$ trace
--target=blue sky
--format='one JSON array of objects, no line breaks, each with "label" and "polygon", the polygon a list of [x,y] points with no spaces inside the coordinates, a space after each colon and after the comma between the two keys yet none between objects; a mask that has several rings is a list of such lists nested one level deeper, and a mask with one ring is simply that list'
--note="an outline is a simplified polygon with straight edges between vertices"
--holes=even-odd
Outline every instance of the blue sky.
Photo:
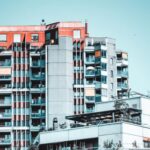
[{"label": "blue sky", "polygon": [[41,23],[41,19],[45,19],[47,23],[58,21],[84,21],[88,19],[90,36],[103,36],[112,37],[116,39],[117,47],[128,52],[129,54],[129,65],[130,87],[134,90],[145,93],[150,90],[150,8],[150,0],[74,0],[13,0],[1,0],[0,21],[0,25],[33,25],[37,25]]}]

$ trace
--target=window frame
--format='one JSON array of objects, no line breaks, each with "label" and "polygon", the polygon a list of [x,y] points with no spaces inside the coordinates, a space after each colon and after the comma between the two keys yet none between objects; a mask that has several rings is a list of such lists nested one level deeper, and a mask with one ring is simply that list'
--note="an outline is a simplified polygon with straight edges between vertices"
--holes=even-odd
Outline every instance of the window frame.
[{"label": "window frame", "polygon": [[[39,34],[37,33],[32,33],[31,36],[31,41],[34,42],[39,42]],[[35,38],[35,39],[32,37],[36,37],[36,34],[38,38]]]},{"label": "window frame", "polygon": [[1,40],[0,38],[0,42],[7,42],[7,38],[7,34],[0,34],[0,36],[5,36],[5,38],[6,40]]}]

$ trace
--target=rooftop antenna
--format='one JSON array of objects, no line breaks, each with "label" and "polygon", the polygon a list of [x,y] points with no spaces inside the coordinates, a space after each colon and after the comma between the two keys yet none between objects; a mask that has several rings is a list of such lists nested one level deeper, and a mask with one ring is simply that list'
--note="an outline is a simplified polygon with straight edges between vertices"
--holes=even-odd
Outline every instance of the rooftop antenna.
[{"label": "rooftop antenna", "polygon": [[45,19],[42,19],[41,21],[41,25],[46,25]]}]

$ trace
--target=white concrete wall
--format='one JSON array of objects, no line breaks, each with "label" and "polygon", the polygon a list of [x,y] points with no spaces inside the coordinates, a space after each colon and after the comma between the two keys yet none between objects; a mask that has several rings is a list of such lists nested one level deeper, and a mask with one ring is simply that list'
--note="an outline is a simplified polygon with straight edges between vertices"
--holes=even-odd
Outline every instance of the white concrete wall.
[{"label": "white concrete wall", "polygon": [[131,148],[135,148],[133,145],[134,142],[136,142],[138,148],[143,148],[143,138],[146,137],[150,138],[150,128],[146,127],[143,127],[139,125],[136,125],[128,123],[114,123],[110,124],[105,124],[98,126],[89,126],[78,128],[68,129],[53,131],[41,132],[40,135],[40,144],[47,144],[58,143],[67,141],[71,141],[82,140],[87,139],[98,138],[98,144],[101,149],[104,147],[104,142],[113,140],[114,145],[119,144],[119,142],[120,140],[123,147],[123,148],[127,149]]},{"label": "white concrete wall", "polygon": [[141,102],[142,116],[142,123],[148,126],[150,126],[150,99],[146,98],[141,98]]},{"label": "white concrete wall", "polygon": [[122,137],[122,142],[124,146],[124,148],[134,148],[133,143],[136,142],[138,147],[138,148],[142,148],[143,146],[143,135],[144,137],[143,132],[143,128],[140,126],[130,124],[124,123],[122,127],[122,134],[123,132]]},{"label": "white concrete wall", "polygon": [[97,126],[92,126],[88,127],[88,126],[84,128],[79,128],[69,129],[59,130],[48,132],[41,132],[40,135],[40,144],[53,143],[57,143],[67,141],[79,140],[84,139],[94,138],[98,137],[98,130]]},{"label": "white concrete wall", "polygon": [[104,142],[108,141],[112,141],[113,139],[113,143],[118,143],[119,139],[121,142],[121,134],[122,128],[121,130],[122,125],[120,124],[106,124],[108,125],[103,125],[99,127],[99,132],[98,130],[99,134],[99,147],[102,148],[104,147]]},{"label": "white concrete wall", "polygon": [[58,121],[58,125],[59,124],[66,122],[65,117],[65,116],[74,114],[73,113],[73,64],[73,56],[72,49],[73,51],[72,42],[72,38],[68,37],[60,37],[59,40],[59,45],[48,45],[47,48],[47,86],[46,84],[47,90],[47,117],[47,128],[49,128],[53,126],[53,118],[57,117]]}]

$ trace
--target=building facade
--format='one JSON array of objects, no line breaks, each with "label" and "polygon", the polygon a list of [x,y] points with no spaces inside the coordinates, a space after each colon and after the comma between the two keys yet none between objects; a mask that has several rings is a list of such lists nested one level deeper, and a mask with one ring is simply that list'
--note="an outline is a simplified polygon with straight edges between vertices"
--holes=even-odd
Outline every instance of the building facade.
[{"label": "building facade", "polygon": [[[36,137],[41,129],[59,128],[58,124],[70,123],[66,121],[65,116],[73,114],[82,114],[95,111],[97,104],[103,101],[109,101],[119,93],[117,87],[122,83],[129,83],[124,81],[124,76],[120,80],[117,76],[118,67],[117,66],[119,55],[116,50],[115,40],[110,38],[101,38],[89,37],[88,30],[88,24],[83,24],[80,22],[57,22],[48,25],[34,26],[8,26],[0,27],[0,107],[0,149],[19,149],[23,150],[27,149],[32,142]],[[127,89],[122,92],[127,92],[128,88]],[[120,71],[124,70],[122,67]]]},{"label": "building facade", "polygon": [[[114,108],[115,103],[112,101],[102,102],[97,105],[97,110],[93,113],[84,114],[73,116],[67,116],[66,118],[76,121],[77,123],[73,125],[57,130],[40,132],[38,139],[35,144],[39,147],[40,150],[60,150],[58,149],[65,150],[84,150],[82,149],[89,150],[127,150],[150,150],[150,113],[149,109],[150,103],[150,98],[145,97],[137,95],[126,99],[118,100],[118,102],[125,103],[129,106],[126,110],[127,115],[126,116],[123,109],[119,109]],[[101,109],[101,111],[98,110]]]}]

